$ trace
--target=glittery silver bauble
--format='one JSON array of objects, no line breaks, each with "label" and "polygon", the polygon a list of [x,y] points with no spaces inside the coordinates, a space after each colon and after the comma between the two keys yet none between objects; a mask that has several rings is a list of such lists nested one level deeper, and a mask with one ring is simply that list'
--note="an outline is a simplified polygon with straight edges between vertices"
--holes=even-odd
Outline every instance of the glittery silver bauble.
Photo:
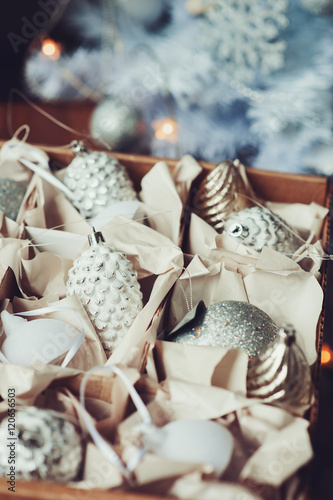
[{"label": "glittery silver bauble", "polygon": [[73,267],[68,271],[67,295],[76,295],[84,306],[94,326],[108,357],[126,334],[129,328],[142,308],[142,295],[136,272],[124,253],[117,252],[114,248],[103,245],[104,238],[100,232],[95,232],[93,228],[93,232],[88,236],[91,247],[87,250],[73,263]]},{"label": "glittery silver bauble", "polygon": [[106,207],[120,201],[137,200],[137,195],[124,167],[115,159],[103,152],[88,152],[84,144],[79,141],[74,141],[71,145],[76,156],[66,169],[63,184],[73,192],[74,200],[72,200],[73,205],[87,218],[94,217]]},{"label": "glittery silver bauble", "polygon": [[295,413],[302,414],[311,405],[313,392],[311,374],[310,368],[303,352],[300,347],[296,344],[296,337],[295,330],[289,325],[284,325],[280,330],[276,340],[264,349],[252,364],[248,371],[247,380],[247,393],[248,397],[264,398],[265,402],[269,402],[275,405],[281,406]]},{"label": "glittery silver bauble", "polygon": [[206,308],[201,306],[193,319],[170,336],[170,340],[179,343],[204,346],[218,346],[228,348],[243,348],[248,354],[250,359],[256,358],[262,349],[270,343],[277,335],[278,328],[272,320],[266,313],[255,306],[246,302],[227,300],[211,305]]},{"label": "glittery silver bauble", "polygon": [[109,97],[98,104],[93,113],[90,122],[90,130],[93,137],[102,145],[106,144],[114,150],[121,150],[128,147],[136,141],[142,132],[143,124],[140,113],[134,106],[118,98],[113,98]]},{"label": "glittery silver bauble", "polygon": [[134,20],[142,23],[145,25],[149,26],[159,21],[163,14],[165,9],[164,0],[117,0],[118,5]]},{"label": "glittery silver bauble", "polygon": [[18,213],[27,189],[27,185],[22,182],[17,182],[10,178],[0,178],[0,210],[4,213],[6,217],[16,220]]},{"label": "glittery silver bauble", "polygon": [[193,203],[195,213],[218,231],[222,231],[226,220],[234,213],[252,206],[255,200],[255,196],[246,178],[245,167],[236,159],[234,163],[230,160],[226,160],[221,163],[202,181],[194,198]]},{"label": "glittery silver bauble", "polygon": [[333,12],[333,1],[331,0],[300,0],[300,3],[304,9],[316,15],[318,15],[329,14]]},{"label": "glittery silver bauble", "polygon": [[[15,470],[15,477],[29,480],[34,479],[61,482],[68,482],[77,478],[81,465],[84,453],[83,443],[81,437],[76,430],[73,424],[68,421],[60,414],[53,411],[30,407],[16,410],[14,419],[15,425],[6,418],[0,425],[0,476],[5,476],[9,471],[9,457],[14,458]],[[9,431],[14,428],[13,434]]]},{"label": "glittery silver bauble", "polygon": [[241,243],[259,252],[265,246],[273,249],[277,251],[292,255],[302,245],[302,240],[296,236],[298,234],[296,230],[292,228],[280,217],[276,214],[265,208],[253,207],[241,211],[235,214],[229,219],[226,222],[223,233],[238,239]]}]

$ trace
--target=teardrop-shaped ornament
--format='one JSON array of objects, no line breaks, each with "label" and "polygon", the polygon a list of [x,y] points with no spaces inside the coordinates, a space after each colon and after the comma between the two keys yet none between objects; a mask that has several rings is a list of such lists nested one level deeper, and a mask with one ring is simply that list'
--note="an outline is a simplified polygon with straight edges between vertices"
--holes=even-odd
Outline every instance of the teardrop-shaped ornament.
[{"label": "teardrop-shaped ornament", "polygon": [[264,246],[266,246],[280,252],[285,253],[291,256],[303,243],[296,229],[289,226],[285,220],[275,213],[264,207],[251,207],[243,210],[233,215],[226,223],[222,233],[238,239],[240,243],[257,251],[261,251]]},{"label": "teardrop-shaped ornament", "polygon": [[256,197],[248,181],[244,167],[239,160],[232,161],[226,160],[221,163],[211,172],[207,176],[200,184],[197,192],[194,197],[193,204],[195,213],[202,218],[219,232],[222,232],[226,220],[234,213],[254,205]]},{"label": "teardrop-shaped ornament", "polygon": [[260,398],[271,404],[282,407],[295,414],[302,415],[309,408],[312,403],[313,397],[313,388],[310,367],[302,350],[296,343],[296,333],[294,329],[291,325],[283,325],[275,341],[265,348],[257,358],[252,363],[248,370],[247,381],[247,397],[252,398]]},{"label": "teardrop-shaped ornament", "polygon": [[124,253],[118,252],[115,248],[104,245],[103,233],[97,232],[92,227],[92,232],[88,237],[91,246],[80,257],[74,261],[73,266],[68,272],[67,295],[75,295],[79,298],[92,322],[108,357],[126,334],[142,307],[142,295],[136,272]]},{"label": "teardrop-shaped ornament", "polygon": [[82,141],[73,141],[72,147],[75,157],[66,169],[63,183],[73,194],[71,201],[84,217],[89,218],[94,217],[106,207],[120,201],[137,200],[137,195],[124,166],[120,164],[118,160],[111,157],[105,152],[89,152]]}]

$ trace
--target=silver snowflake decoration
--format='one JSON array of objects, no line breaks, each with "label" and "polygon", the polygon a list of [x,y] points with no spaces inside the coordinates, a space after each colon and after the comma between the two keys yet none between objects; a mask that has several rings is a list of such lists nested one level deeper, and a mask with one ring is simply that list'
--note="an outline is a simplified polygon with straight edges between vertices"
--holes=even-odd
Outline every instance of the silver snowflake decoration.
[{"label": "silver snowflake decoration", "polygon": [[[257,70],[265,74],[269,74],[284,66],[284,53],[287,45],[285,41],[279,39],[280,31],[288,26],[289,22],[286,13],[288,6],[288,0],[194,0],[192,12],[201,13],[200,24],[203,41],[219,65],[218,72],[225,78],[242,82],[250,82],[254,77]],[[189,10],[191,11],[191,0],[189,0]]]}]

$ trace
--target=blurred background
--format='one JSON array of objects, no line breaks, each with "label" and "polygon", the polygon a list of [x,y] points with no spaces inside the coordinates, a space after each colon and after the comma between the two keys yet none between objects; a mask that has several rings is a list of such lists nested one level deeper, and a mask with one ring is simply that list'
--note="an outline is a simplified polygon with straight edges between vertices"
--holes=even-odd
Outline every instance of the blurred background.
[{"label": "blurred background", "polygon": [[[332,93],[333,73],[332,0],[97,0],[14,0],[3,8],[0,22],[1,32],[1,100],[8,101],[10,89],[15,87],[54,116],[84,136],[91,136],[100,147],[175,158],[189,152],[197,158],[218,162],[228,157],[237,158],[254,167],[291,172],[332,173]],[[30,139],[36,142],[58,145],[66,143],[75,135],[53,124],[25,105],[21,95],[12,94],[16,106],[15,113],[10,113],[8,130],[6,112],[2,110],[1,136],[8,136],[24,121],[32,127]]]},{"label": "blurred background", "polygon": [[[276,171],[333,175],[332,113],[333,79],[333,0],[40,0],[12,0],[3,2],[0,19],[0,50],[1,66],[0,89],[0,139],[9,139],[17,128],[26,123],[30,126],[29,142],[60,146],[82,136],[92,146],[118,151],[174,157],[189,153],[199,159],[219,162],[227,158],[238,158],[247,165]],[[325,337],[324,362],[321,374],[319,420],[314,436],[315,458],[311,480],[311,498],[321,500],[332,498],[333,484],[333,341]],[[327,318],[328,332],[333,329],[333,319]]]}]

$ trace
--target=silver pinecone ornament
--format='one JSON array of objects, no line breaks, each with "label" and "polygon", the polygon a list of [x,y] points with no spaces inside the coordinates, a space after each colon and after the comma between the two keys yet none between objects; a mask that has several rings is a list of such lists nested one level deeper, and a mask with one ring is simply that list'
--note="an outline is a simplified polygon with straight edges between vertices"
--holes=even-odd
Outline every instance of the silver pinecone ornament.
[{"label": "silver pinecone ornament", "polygon": [[[74,425],[57,412],[33,407],[18,409],[15,414],[15,430],[12,437],[8,435],[8,429],[13,427],[8,418],[3,420],[0,426],[0,476],[5,476],[9,470],[8,460],[10,456],[14,459],[16,477],[28,480],[34,479],[47,481],[68,482],[76,479],[80,470],[84,454],[83,442]],[[7,447],[11,444],[11,448]]]},{"label": "silver pinecone ornament", "polygon": [[251,207],[234,214],[231,218],[226,221],[223,233],[235,238],[239,239],[241,243],[260,252],[265,245],[277,251],[291,255],[300,247],[302,243],[301,239],[297,235],[297,231],[289,226],[282,218],[268,209],[263,207]]},{"label": "silver pinecone ornament", "polygon": [[75,157],[66,169],[63,181],[66,187],[72,191],[73,195],[72,203],[80,212],[84,217],[89,218],[94,217],[106,207],[120,201],[137,200],[137,195],[128,176],[124,166],[119,163],[117,159],[111,157],[104,152],[89,152],[83,142],[79,141],[73,141],[72,146]]},{"label": "silver pinecone ornament", "polygon": [[142,295],[136,272],[124,253],[118,252],[113,247],[105,246],[102,233],[96,232],[92,227],[92,232],[88,237],[91,246],[73,263],[73,267],[68,271],[67,295],[76,295],[84,306],[93,324],[108,357],[126,334],[129,328],[142,308]]},{"label": "silver pinecone ornament", "polygon": [[290,325],[283,325],[275,341],[273,342],[263,350],[257,359],[253,361],[248,371],[247,380],[247,396],[265,399],[265,401],[275,405],[280,406],[294,413],[302,415],[308,409],[312,402],[313,392],[311,373],[310,367],[301,348],[296,343],[296,334],[294,328]]}]

